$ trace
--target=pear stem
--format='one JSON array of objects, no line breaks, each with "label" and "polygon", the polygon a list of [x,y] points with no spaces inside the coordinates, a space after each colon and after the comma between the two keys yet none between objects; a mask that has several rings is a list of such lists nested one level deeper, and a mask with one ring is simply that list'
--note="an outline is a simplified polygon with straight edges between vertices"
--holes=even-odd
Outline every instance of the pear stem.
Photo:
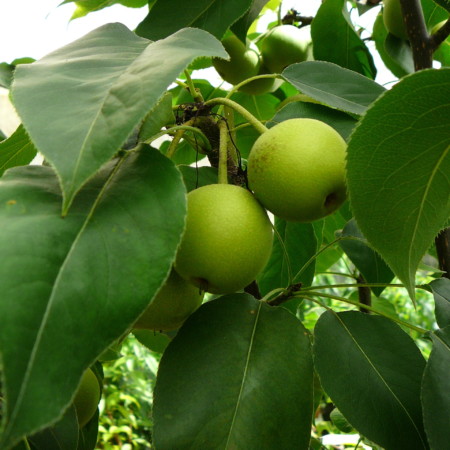
[{"label": "pear stem", "polygon": [[263,125],[257,118],[246,109],[240,105],[236,102],[228,98],[219,97],[207,101],[203,104],[212,106],[217,105],[223,105],[228,106],[238,113],[242,115],[260,134],[264,133],[269,129]]},{"label": "pear stem", "polygon": [[185,70],[184,73],[186,77],[187,85],[190,92],[190,93],[195,101],[201,103],[204,101],[203,97],[201,93],[198,89],[196,89],[192,79],[188,70]]},{"label": "pear stem", "polygon": [[228,184],[228,132],[227,125],[225,120],[221,120],[218,125],[219,125],[220,137],[219,153],[218,176],[218,184]]}]

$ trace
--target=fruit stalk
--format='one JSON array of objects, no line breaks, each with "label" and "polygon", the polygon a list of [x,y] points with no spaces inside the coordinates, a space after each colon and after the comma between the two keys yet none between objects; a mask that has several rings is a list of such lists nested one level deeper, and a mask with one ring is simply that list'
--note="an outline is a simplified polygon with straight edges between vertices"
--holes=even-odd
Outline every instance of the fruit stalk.
[{"label": "fruit stalk", "polygon": [[219,154],[218,177],[218,184],[228,184],[228,134],[227,125],[224,119],[219,122],[220,137]]},{"label": "fruit stalk", "polygon": [[264,133],[269,129],[263,125],[259,120],[246,109],[237,103],[230,99],[224,98],[215,98],[205,102],[205,105],[209,105],[213,106],[218,105],[223,105],[228,106],[238,113],[242,115],[260,134]]}]

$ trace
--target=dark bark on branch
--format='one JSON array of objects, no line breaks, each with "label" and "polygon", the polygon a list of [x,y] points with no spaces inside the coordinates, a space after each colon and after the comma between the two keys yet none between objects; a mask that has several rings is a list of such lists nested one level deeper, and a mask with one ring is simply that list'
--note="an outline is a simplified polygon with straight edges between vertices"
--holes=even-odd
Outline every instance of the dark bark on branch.
[{"label": "dark bark on branch", "polygon": [[450,279],[450,228],[446,228],[436,237],[435,242],[436,249],[439,263],[439,269],[445,272],[442,276]]},{"label": "dark bark on branch", "polygon": [[[360,303],[369,306],[371,306],[372,303],[371,298],[371,289],[368,287],[363,286],[359,286],[358,288],[359,300]],[[366,281],[362,275],[360,274],[357,279],[357,283],[360,284],[364,284],[367,282]],[[362,307],[361,306],[360,311],[368,314],[371,312],[367,309]]]}]

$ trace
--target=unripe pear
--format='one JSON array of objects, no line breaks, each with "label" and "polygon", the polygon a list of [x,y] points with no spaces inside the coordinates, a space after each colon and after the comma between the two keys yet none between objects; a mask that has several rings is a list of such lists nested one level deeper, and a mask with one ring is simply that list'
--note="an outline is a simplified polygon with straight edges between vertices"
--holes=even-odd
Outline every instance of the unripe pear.
[{"label": "unripe pear", "polygon": [[73,403],[75,407],[80,428],[84,427],[91,419],[94,415],[100,400],[100,386],[97,378],[92,369],[88,368],[83,375],[82,379],[74,398]]},{"label": "unripe pear", "polygon": [[266,264],[271,252],[273,236],[271,223],[265,210],[248,190],[238,186],[225,184],[205,185],[188,193],[186,228],[176,257],[175,268],[180,275],[190,282],[204,290],[216,294],[232,293],[242,289],[253,281]]},{"label": "unripe pear", "polygon": [[259,52],[256,47],[246,46],[239,38],[234,35],[231,35],[222,40],[222,44],[230,57],[229,61],[218,58],[213,58],[213,66],[222,78],[229,83],[234,85],[246,79],[257,75],[260,68],[261,61]]},{"label": "unripe pear", "polygon": [[292,64],[307,60],[308,48],[308,44],[304,39],[301,30],[292,25],[283,25],[272,28],[262,40],[260,45],[263,62],[272,73],[280,73],[288,66]]},{"label": "unripe pear", "polygon": [[189,283],[184,279],[178,275],[176,271],[172,270],[170,276],[147,308],[134,325],[134,328],[141,329],[146,329],[158,331],[171,331],[179,328],[191,313],[193,313],[201,304],[204,295],[199,288]]},{"label": "unripe pear", "polygon": [[346,200],[345,166],[346,144],[342,137],[330,126],[318,120],[302,118],[296,118],[284,121],[276,125],[257,138],[250,152],[247,169],[249,186],[264,207],[278,217],[289,221],[306,222],[317,220],[335,211]]},{"label": "unripe pear", "polygon": [[397,37],[404,40],[408,40],[409,39],[403,19],[401,5],[399,0],[383,0],[383,21],[386,28],[388,32]]}]

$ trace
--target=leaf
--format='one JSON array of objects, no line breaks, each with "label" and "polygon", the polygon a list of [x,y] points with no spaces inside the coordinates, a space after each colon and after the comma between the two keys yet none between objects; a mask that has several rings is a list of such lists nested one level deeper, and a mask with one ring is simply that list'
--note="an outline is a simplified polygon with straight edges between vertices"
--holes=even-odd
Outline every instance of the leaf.
[{"label": "leaf", "polygon": [[180,175],[172,163],[158,152],[149,148],[143,152],[110,163],[86,185],[74,203],[70,214],[63,219],[60,214],[61,194],[56,174],[49,167],[33,166],[10,169],[0,180],[0,253],[4,262],[0,267],[0,283],[2,290],[0,339],[3,379],[6,389],[7,409],[4,413],[3,433],[0,438],[0,448],[8,448],[21,438],[57,421],[69,404],[84,371],[101,353],[127,330],[146,307],[169,273],[183,229],[186,210],[185,191]]},{"label": "leaf", "polygon": [[[372,37],[376,45],[376,49],[385,65],[396,77],[400,78],[410,73],[414,73],[414,64],[412,59],[412,53],[409,46],[402,46],[401,48],[405,53],[396,56],[390,52],[388,50],[384,45],[389,34],[385,27],[382,13],[380,12],[375,20],[372,33]],[[407,52],[406,47],[410,50]],[[403,41],[399,40],[403,45]]]},{"label": "leaf", "polygon": [[425,23],[428,30],[430,30],[435,25],[443,21],[448,19],[449,13],[449,0],[421,0],[421,4],[424,16]]},{"label": "leaf", "polygon": [[326,107],[327,106],[301,101],[293,102],[288,104],[279,111],[267,125],[269,126],[273,126],[277,123],[293,118],[310,118],[320,120],[333,127],[344,139],[348,139],[356,123],[355,119],[346,113]]},{"label": "leaf", "polygon": [[109,24],[95,30],[85,36],[30,65],[21,65],[16,69],[14,86],[12,91],[14,103],[32,140],[37,148],[54,167],[61,181],[63,193],[63,212],[66,213],[74,197],[83,184],[106,162],[111,158],[149,110],[156,104],[169,85],[194,58],[208,55],[227,56],[222,47],[212,36],[200,30],[190,29],[182,30],[166,39],[152,43],[135,35],[121,24]]},{"label": "leaf", "polygon": [[78,450],[78,440],[79,430],[77,417],[75,407],[71,406],[64,414],[62,418],[54,425],[43,430],[28,438],[29,442],[32,444],[32,448],[38,450]]},{"label": "leaf", "polygon": [[146,116],[139,131],[139,140],[144,141],[151,138],[159,132],[163,126],[175,123],[175,117],[172,110],[172,93],[166,92],[152,110]]},{"label": "leaf", "polygon": [[308,449],[312,416],[313,372],[309,340],[306,331],[298,320],[283,308],[270,307],[247,294],[233,294],[203,304],[194,314],[189,317],[167,348],[161,359],[154,392],[154,442],[157,449],[184,449],[253,448]]},{"label": "leaf", "polygon": [[[347,236],[357,238],[338,241],[340,246],[363,276],[367,283],[382,283],[389,284],[394,277],[394,274],[380,256],[368,245],[367,241],[359,229],[354,219],[353,219],[346,224],[340,235],[343,237]],[[386,287],[382,286],[380,287],[371,287],[371,289],[376,296],[379,296]]]},{"label": "leaf", "polygon": [[303,93],[327,105],[342,111],[359,115],[363,114],[367,109],[385,90],[382,86],[359,74],[331,63],[320,61],[308,61],[300,63],[294,64],[285,69],[282,73],[283,77]]},{"label": "leaf", "polygon": [[5,87],[3,88],[9,89],[12,82],[14,69],[14,66],[5,62],[1,63],[0,64],[0,86]]},{"label": "leaf", "polygon": [[384,48],[388,56],[398,63],[404,73],[410,74],[415,71],[414,64],[413,54],[410,45],[406,40],[398,38],[392,34],[388,33],[384,42]]},{"label": "leaf", "polygon": [[436,280],[432,281],[429,285],[432,291],[434,297],[435,305],[435,310],[436,322],[441,329],[450,325],[450,279],[443,277]]},{"label": "leaf", "polygon": [[241,41],[245,42],[248,30],[252,24],[258,17],[263,8],[269,0],[252,0],[249,8],[247,12],[236,22],[231,26],[231,29],[234,33]]},{"label": "leaf", "polygon": [[446,326],[445,328],[437,330],[431,335],[433,342],[433,347],[424,372],[422,388],[422,401],[424,414],[424,422],[431,450],[437,450],[443,449],[448,446],[450,415],[450,396],[446,394],[450,391],[450,381],[449,377],[450,369],[450,326]]},{"label": "leaf", "polygon": [[317,241],[312,224],[308,223],[301,223],[287,222],[281,219],[275,218],[275,229],[277,232],[274,238],[274,242],[270,258],[262,273],[258,277],[258,285],[263,296],[272,290],[278,288],[285,288],[289,286],[289,281],[291,284],[301,282],[303,287],[310,286],[314,278],[315,264],[310,264],[305,272],[298,277],[296,275],[306,262],[308,262],[315,254],[317,250]]},{"label": "leaf", "polygon": [[165,349],[168,345],[170,341],[170,338],[167,334],[150,330],[138,329],[134,329],[133,334],[139,342],[150,350],[159,353],[163,353]]},{"label": "leaf", "polygon": [[111,6],[117,4],[121,4],[128,7],[140,8],[148,4],[150,2],[147,0],[82,0],[78,1],[74,0],[64,0],[59,6],[70,3],[76,3],[76,8],[71,18],[71,20],[83,17],[92,12],[100,10]]},{"label": "leaf", "polygon": [[[225,6],[222,0],[197,0],[189,4],[187,9],[185,0],[157,0],[144,20],[138,26],[136,30],[137,34],[146,38],[154,40],[164,38],[184,27],[191,27],[203,29],[214,35],[216,38],[221,39],[227,29],[248,11],[254,0],[228,0]],[[183,14],[176,14],[182,10]]]},{"label": "leaf", "polygon": [[216,168],[208,166],[198,167],[194,167],[182,165],[178,167],[181,173],[188,192],[202,186],[210,184],[218,184],[218,173]]},{"label": "leaf", "polygon": [[425,362],[414,342],[401,328],[388,319],[354,311],[339,313],[328,311],[320,317],[315,327],[314,352],[314,363],[324,389],[348,421],[363,435],[386,449],[424,449],[428,448],[422,422],[422,415],[420,401],[420,388]]},{"label": "leaf", "polygon": [[24,129],[21,124],[11,136],[0,143],[0,177],[6,169],[13,167],[27,164],[31,162],[36,155],[37,151]]},{"label": "leaf", "polygon": [[352,210],[361,231],[374,249],[378,251],[394,272],[407,288],[410,295],[414,299],[415,272],[422,257],[433,242],[433,238],[445,224],[450,212],[450,129],[447,124],[450,113],[450,69],[421,71],[406,77],[382,96],[364,116],[350,139],[347,160],[347,181]]},{"label": "leaf", "polygon": [[319,60],[332,62],[342,67],[352,70],[370,78],[374,79],[376,74],[376,68],[374,64],[373,59],[368,49],[356,32],[351,22],[347,9],[345,0],[327,0],[321,4],[311,25],[311,35],[314,43],[313,47],[314,59]]}]

